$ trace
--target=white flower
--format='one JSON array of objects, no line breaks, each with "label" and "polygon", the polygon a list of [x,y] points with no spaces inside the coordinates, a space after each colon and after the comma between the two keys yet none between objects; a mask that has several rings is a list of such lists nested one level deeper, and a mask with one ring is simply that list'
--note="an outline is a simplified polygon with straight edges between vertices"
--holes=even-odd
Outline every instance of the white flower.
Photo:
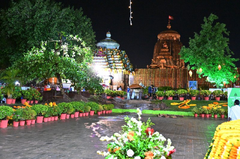
[{"label": "white flower", "polygon": [[163,156],[159,159],[166,159],[165,156]]},{"label": "white flower", "polygon": [[134,154],[133,150],[131,149],[130,148],[127,152],[127,156],[130,157],[132,157]]},{"label": "white flower", "polygon": [[133,158],[135,159],[141,159],[141,157],[137,156],[135,157]]}]

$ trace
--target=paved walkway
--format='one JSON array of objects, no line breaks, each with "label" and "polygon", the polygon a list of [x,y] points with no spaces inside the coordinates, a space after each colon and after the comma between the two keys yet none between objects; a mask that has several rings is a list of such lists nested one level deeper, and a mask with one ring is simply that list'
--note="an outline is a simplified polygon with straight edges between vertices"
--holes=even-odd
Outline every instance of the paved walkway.
[{"label": "paved walkway", "polygon": [[[10,126],[5,129],[0,129],[0,159],[80,159],[102,159],[104,158],[96,154],[97,150],[106,150],[106,143],[100,141],[99,137],[108,135],[111,136],[114,132],[118,132],[123,124],[125,124],[124,119],[124,115],[114,115],[98,116],[69,119],[62,121],[58,121],[15,128]],[[222,119],[180,118],[172,119],[174,118],[163,118],[152,116],[150,120],[156,124],[153,128],[167,138],[171,139],[177,151],[173,154],[173,159],[203,159],[214,133],[216,126],[225,121],[227,121]],[[149,116],[143,115],[143,119],[145,122]],[[127,115],[136,117],[136,114],[131,114]]]}]

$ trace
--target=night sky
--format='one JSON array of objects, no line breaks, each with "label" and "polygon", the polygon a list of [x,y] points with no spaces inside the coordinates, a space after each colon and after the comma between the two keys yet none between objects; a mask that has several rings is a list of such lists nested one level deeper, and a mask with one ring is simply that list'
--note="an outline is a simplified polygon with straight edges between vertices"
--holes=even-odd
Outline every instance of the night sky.
[{"label": "night sky", "polygon": [[[204,17],[208,17],[211,13],[215,14],[219,17],[218,21],[226,24],[226,29],[231,32],[229,37],[230,41],[229,45],[231,50],[236,54],[232,57],[240,58],[239,49],[240,51],[239,37],[240,31],[240,1],[236,0],[193,0],[189,1],[171,0],[132,0],[133,22],[131,27],[129,23],[129,0],[54,0],[58,2],[62,2],[65,6],[74,6],[74,8],[82,8],[85,15],[87,15],[92,20],[93,30],[95,31],[97,43],[98,42],[106,37],[106,32],[110,30],[113,39],[117,41],[120,45],[120,49],[125,50],[129,57],[132,64],[138,68],[146,68],[146,65],[149,65],[153,56],[153,52],[154,46],[157,41],[157,35],[162,31],[167,30],[168,15],[174,16],[174,20],[171,23],[172,29],[178,32],[181,36],[181,41],[183,45],[188,46],[189,38],[193,38],[195,32],[199,33]],[[235,64],[240,68],[240,61]]]}]

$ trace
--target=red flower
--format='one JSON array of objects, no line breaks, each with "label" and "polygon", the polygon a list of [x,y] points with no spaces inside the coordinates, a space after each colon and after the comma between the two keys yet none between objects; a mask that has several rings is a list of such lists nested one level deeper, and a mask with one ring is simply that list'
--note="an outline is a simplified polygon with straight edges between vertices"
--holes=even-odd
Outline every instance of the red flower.
[{"label": "red flower", "polygon": [[168,156],[169,156],[175,152],[176,152],[176,149],[172,149],[174,150],[169,151]]},{"label": "red flower", "polygon": [[154,129],[149,127],[145,130],[145,133],[148,135],[152,135],[154,133]]}]

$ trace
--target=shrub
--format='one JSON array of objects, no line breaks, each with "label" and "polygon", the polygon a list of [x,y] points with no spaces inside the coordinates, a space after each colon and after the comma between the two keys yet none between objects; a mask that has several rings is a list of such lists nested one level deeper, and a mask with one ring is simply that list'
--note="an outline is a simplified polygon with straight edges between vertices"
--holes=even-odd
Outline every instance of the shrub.
[{"label": "shrub", "polygon": [[216,97],[220,97],[219,96],[224,94],[223,91],[219,90],[214,90],[213,92],[213,96],[214,94]]},{"label": "shrub", "polygon": [[193,114],[199,114],[200,111],[198,107],[194,107],[192,110]]},{"label": "shrub", "polygon": [[35,119],[36,115],[37,115],[36,111],[30,108],[31,107],[27,107],[23,109],[22,113],[22,117],[26,120],[30,120]]},{"label": "shrub", "polygon": [[8,116],[11,116],[13,113],[13,108],[8,106],[0,106],[0,120],[3,119],[4,119]]},{"label": "shrub", "polygon": [[19,108],[15,110],[13,114],[13,118],[12,116],[13,121],[15,121],[24,120],[22,114],[23,116],[23,108]]},{"label": "shrub", "polygon": [[91,108],[90,106],[84,106],[84,111],[86,112],[90,112]]},{"label": "shrub", "polygon": [[92,111],[94,111],[96,113],[99,109],[99,104],[95,102],[89,102],[85,103],[85,106],[90,106]]},{"label": "shrub", "polygon": [[212,92],[209,90],[202,90],[201,89],[200,94],[204,96],[208,96],[211,95]]},{"label": "shrub", "polygon": [[187,94],[187,90],[183,89],[179,89],[178,88],[177,93],[179,96],[183,96]]},{"label": "shrub", "polygon": [[175,91],[173,90],[168,90],[164,93],[166,93],[166,96],[170,97],[175,95]]},{"label": "shrub", "polygon": [[190,90],[190,95],[193,96],[197,96],[199,94],[199,90]]},{"label": "shrub", "polygon": [[159,89],[156,93],[156,94],[158,97],[162,97],[165,96],[165,92],[163,91],[159,91]]},{"label": "shrub", "polygon": [[34,104],[31,108],[36,111],[36,112],[38,116],[43,115],[48,111],[48,106],[47,105],[37,104],[35,106]]}]

